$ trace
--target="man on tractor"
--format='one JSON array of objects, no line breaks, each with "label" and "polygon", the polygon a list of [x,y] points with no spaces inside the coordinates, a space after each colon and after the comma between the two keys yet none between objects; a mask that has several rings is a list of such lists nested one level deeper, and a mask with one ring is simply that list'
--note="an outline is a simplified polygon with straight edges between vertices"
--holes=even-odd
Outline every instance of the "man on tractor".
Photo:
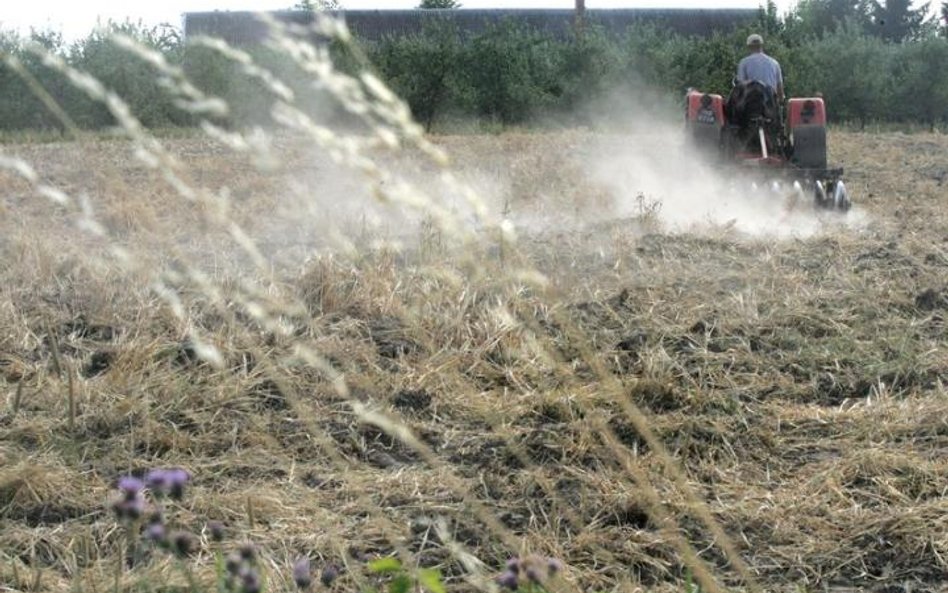
[{"label": "man on tractor", "polygon": [[758,34],[752,34],[747,39],[747,47],[750,53],[740,61],[737,71],[737,80],[740,84],[755,81],[761,82],[775,93],[777,99],[782,102],[785,98],[781,65],[774,59],[763,52],[763,38]]},{"label": "man on tractor", "polygon": [[729,148],[735,152],[750,153],[788,158],[790,154],[790,146],[783,129],[781,105],[785,98],[781,67],[777,61],[763,52],[763,38],[758,34],[752,34],[747,39],[747,46],[750,54],[739,62],[734,86],[723,109],[731,131]]}]

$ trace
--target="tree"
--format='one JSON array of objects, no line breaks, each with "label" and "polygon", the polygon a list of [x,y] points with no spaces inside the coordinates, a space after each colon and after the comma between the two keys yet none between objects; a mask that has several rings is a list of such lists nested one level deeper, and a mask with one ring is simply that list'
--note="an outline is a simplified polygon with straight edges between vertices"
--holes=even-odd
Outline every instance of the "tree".
[{"label": "tree", "polygon": [[901,113],[897,114],[903,118],[928,123],[933,132],[939,121],[948,122],[948,77],[944,76],[943,65],[948,63],[948,41],[934,36],[923,40],[905,44],[899,47],[898,65],[895,69],[897,93],[896,97]]},{"label": "tree", "polygon": [[455,0],[422,0],[418,7],[421,9],[456,9],[461,7],[461,4]]},{"label": "tree", "polygon": [[942,3],[941,10],[941,31],[944,37],[948,38],[948,0]]},{"label": "tree", "polygon": [[292,10],[314,12],[320,10],[341,10],[342,8],[341,3],[337,0],[301,0],[292,7]]},{"label": "tree", "polygon": [[392,88],[407,101],[416,120],[424,124],[426,130],[431,131],[437,117],[456,100],[457,76],[462,55],[460,36],[457,26],[446,19],[432,19],[424,24],[421,34],[392,37],[376,50],[373,61]]},{"label": "tree", "polygon": [[927,6],[912,8],[913,0],[873,0],[871,11],[877,34],[887,41],[901,42],[907,39],[915,39],[919,37],[926,20]]},{"label": "tree", "polygon": [[869,122],[893,117],[891,98],[897,85],[893,75],[897,70],[894,64],[894,58],[903,47],[887,43],[877,37],[868,35],[853,26],[843,26],[837,32],[830,34],[815,42],[802,46],[795,52],[794,59],[806,67],[799,71],[803,78],[798,83],[801,92],[806,94],[818,92],[823,94],[831,117],[837,121],[855,121],[863,125]]},{"label": "tree", "polygon": [[844,25],[854,26],[859,29],[868,30],[871,24],[871,11],[870,0],[800,0],[796,10],[787,18],[787,24],[794,37],[822,37],[826,34],[839,30]]},{"label": "tree", "polygon": [[777,34],[781,32],[783,27],[778,11],[775,0],[767,0],[766,5],[761,4],[759,8],[758,19],[758,23],[760,31],[766,38]]}]

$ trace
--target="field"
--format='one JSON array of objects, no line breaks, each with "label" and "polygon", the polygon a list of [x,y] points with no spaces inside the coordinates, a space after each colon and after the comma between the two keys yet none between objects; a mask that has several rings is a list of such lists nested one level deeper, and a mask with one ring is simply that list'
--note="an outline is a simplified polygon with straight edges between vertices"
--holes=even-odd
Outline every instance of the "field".
[{"label": "field", "polygon": [[[438,568],[450,590],[488,590],[511,556],[538,554],[564,563],[545,585],[551,591],[684,591],[692,579],[710,590],[927,592],[948,587],[948,135],[832,131],[830,159],[845,167],[856,208],[844,218],[755,196],[721,197],[722,176],[669,161],[655,137],[582,131],[434,137],[453,160],[443,168],[414,149],[370,149],[373,164],[444,200],[415,206],[398,183],[363,161],[335,162],[295,134],[272,137],[269,161],[196,134],[161,139],[186,182],[171,184],[166,169],[136,160],[128,141],[97,136],[74,142],[5,144],[0,154],[30,162],[37,174],[0,170],[0,591],[173,591],[215,587],[214,550],[253,541],[270,591],[291,590],[290,565],[301,555],[343,568],[333,590],[364,590],[387,577],[367,573],[364,562],[393,554],[408,568]],[[193,476],[184,499],[168,506],[169,522],[199,537],[188,569],[150,546],[135,547],[110,508],[118,478],[167,467],[185,467]],[[35,191],[44,183],[65,191],[73,201],[57,205]],[[226,203],[181,191],[181,185],[225,194]],[[224,543],[212,542],[208,520],[226,525]],[[462,187],[484,196],[482,216]]]}]

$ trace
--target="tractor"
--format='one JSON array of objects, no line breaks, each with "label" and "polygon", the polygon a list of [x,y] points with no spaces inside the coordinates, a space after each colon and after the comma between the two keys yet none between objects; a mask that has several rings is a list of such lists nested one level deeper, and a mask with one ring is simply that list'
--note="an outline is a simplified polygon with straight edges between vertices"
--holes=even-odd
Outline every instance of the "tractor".
[{"label": "tractor", "polygon": [[722,95],[689,89],[686,96],[686,129],[691,142],[720,162],[734,164],[774,189],[791,188],[799,195],[812,194],[816,207],[841,212],[847,212],[852,205],[842,178],[843,169],[827,167],[826,108],[822,97],[790,98],[783,109],[771,88],[759,82],[735,83],[726,101]]}]

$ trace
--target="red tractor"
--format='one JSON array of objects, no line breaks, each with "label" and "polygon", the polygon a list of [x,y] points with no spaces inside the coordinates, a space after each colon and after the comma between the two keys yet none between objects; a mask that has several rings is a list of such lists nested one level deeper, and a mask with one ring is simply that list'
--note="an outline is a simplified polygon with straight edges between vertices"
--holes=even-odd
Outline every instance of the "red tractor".
[{"label": "red tractor", "polygon": [[824,101],[820,97],[790,99],[786,106],[786,126],[781,113],[782,109],[771,89],[756,81],[735,85],[726,101],[721,95],[689,90],[686,97],[686,126],[691,140],[701,148],[727,162],[734,162],[765,177],[772,187],[791,186],[799,193],[812,192],[817,207],[845,212],[852,206],[842,176],[843,168],[827,168],[826,111]]}]

